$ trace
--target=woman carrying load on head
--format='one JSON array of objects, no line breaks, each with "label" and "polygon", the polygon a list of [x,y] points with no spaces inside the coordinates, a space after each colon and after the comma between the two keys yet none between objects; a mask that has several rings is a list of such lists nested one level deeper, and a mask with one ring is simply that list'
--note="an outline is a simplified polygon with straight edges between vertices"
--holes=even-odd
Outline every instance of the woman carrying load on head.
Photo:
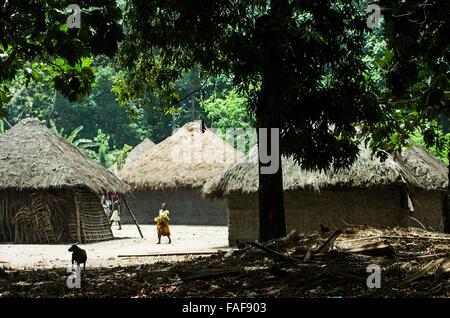
[{"label": "woman carrying load on head", "polygon": [[171,243],[169,223],[169,212],[167,208],[167,204],[166,203],[162,203],[161,210],[159,210],[159,214],[154,220],[157,224],[158,244],[162,243],[161,242],[161,236],[167,236],[169,240],[169,244]]}]

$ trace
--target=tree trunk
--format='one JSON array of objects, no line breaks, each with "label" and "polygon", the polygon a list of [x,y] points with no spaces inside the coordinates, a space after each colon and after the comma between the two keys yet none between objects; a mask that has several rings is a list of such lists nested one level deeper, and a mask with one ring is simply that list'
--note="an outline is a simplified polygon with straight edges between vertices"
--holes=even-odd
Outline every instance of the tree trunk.
[{"label": "tree trunk", "polygon": [[447,192],[444,196],[443,208],[442,215],[443,229],[444,233],[450,233],[450,206],[449,202],[450,194],[450,144],[448,147],[449,152],[448,153],[448,158],[449,162],[448,169],[448,181]]},{"label": "tree trunk", "polygon": [[277,170],[273,173],[263,174],[261,170],[266,165],[261,162],[261,155],[259,158],[259,240],[264,241],[281,237],[286,235],[286,227],[283,194],[283,183],[282,174],[281,151],[272,154],[274,148],[271,141],[273,133],[270,128],[281,128],[282,124],[280,114],[280,104],[283,100],[285,75],[283,71],[286,67],[284,60],[282,51],[285,46],[284,37],[286,22],[290,17],[288,0],[274,0],[271,4],[271,9],[268,16],[262,18],[258,23],[261,36],[263,64],[261,89],[256,114],[256,123],[258,130],[258,146],[261,151],[261,142],[259,132],[259,128],[267,128],[267,150],[271,157],[277,156],[279,165]]},{"label": "tree trunk", "polygon": [[[261,171],[263,164],[259,160],[259,239],[263,242],[271,239],[286,236],[286,229],[284,205],[283,194],[283,187],[281,157],[280,153],[278,153],[278,157],[279,167],[275,174],[262,174]],[[268,129],[268,145],[269,153],[272,153],[271,136],[270,129]],[[259,136],[258,138],[258,147],[260,147]]]}]

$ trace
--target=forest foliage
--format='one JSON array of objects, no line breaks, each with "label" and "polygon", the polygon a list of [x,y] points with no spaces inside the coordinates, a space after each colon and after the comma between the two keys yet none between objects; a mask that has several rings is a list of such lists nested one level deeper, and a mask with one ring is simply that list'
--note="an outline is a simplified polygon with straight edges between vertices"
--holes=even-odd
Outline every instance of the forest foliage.
[{"label": "forest foliage", "polygon": [[[227,6],[226,2],[218,1],[210,7],[199,7],[196,14],[200,17],[211,17],[217,19],[218,25],[236,25],[239,29],[218,29],[204,21],[199,23],[207,33],[189,34],[195,26],[187,15],[177,21],[181,24],[187,23],[183,31],[187,42],[174,38],[170,41],[154,33],[152,37],[174,47],[179,44],[195,53],[176,62],[180,67],[169,68],[168,56],[176,57],[172,51],[140,51],[136,57],[131,50],[140,44],[128,41],[141,17],[135,9],[141,6],[151,10],[157,6],[123,1],[104,1],[100,6],[82,1],[84,27],[80,30],[68,28],[65,23],[68,13],[64,2],[37,1],[31,6],[25,1],[4,4],[1,13],[4,22],[0,42],[1,59],[0,88],[1,109],[6,121],[0,121],[0,133],[26,116],[38,118],[68,138],[76,132],[77,146],[85,149],[101,163],[110,166],[121,161],[126,152],[146,137],[157,143],[169,136],[172,130],[190,120],[203,119],[208,125],[219,129],[219,134],[223,135],[226,128],[244,128],[256,126],[252,102],[261,87],[260,77],[248,78],[250,85],[245,88],[235,84],[243,80],[246,73],[259,72],[254,68],[261,57],[252,47],[258,41],[257,34],[251,34],[254,22],[268,14],[268,8],[257,1],[243,1],[225,16],[223,12],[213,17],[215,6]],[[449,97],[447,23],[441,23],[448,15],[448,4],[434,2],[421,10],[420,1],[415,0],[407,5],[400,1],[379,4],[384,8],[382,25],[365,33],[366,49],[362,61],[367,67],[366,79],[376,84],[376,94],[385,112],[389,115],[373,126],[367,125],[374,137],[373,146],[393,149],[404,145],[408,138],[424,146],[434,155],[447,163],[448,131],[446,117],[447,106],[443,104]],[[300,25],[318,28],[314,39],[305,34],[303,40],[320,45],[328,34],[313,18],[318,6],[292,1],[293,10],[310,13],[297,15],[295,22]],[[189,13],[191,9],[175,3],[162,6],[168,11],[172,5],[175,10]],[[237,71],[247,59],[253,62],[253,68]],[[173,26],[157,19],[159,12],[150,10],[161,26]],[[209,45],[195,47],[195,40],[203,40]],[[326,76],[322,80],[323,90],[332,78]],[[215,33],[221,36],[220,41],[211,37]],[[162,36],[171,29],[160,30]],[[203,63],[210,72],[198,66]],[[131,69],[123,68],[131,64],[135,67]],[[201,57],[197,62],[195,54]],[[221,54],[227,51],[232,55]]]}]

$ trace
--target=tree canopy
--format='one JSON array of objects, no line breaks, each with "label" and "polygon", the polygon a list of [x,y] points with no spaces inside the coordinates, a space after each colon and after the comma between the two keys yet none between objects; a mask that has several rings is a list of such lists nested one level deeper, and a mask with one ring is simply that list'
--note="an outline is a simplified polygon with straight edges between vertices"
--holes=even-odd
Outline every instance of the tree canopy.
[{"label": "tree canopy", "polygon": [[385,110],[386,116],[372,128],[373,144],[375,148],[379,147],[389,150],[397,149],[405,145],[411,133],[419,130],[426,145],[441,148],[447,145],[441,133],[442,125],[446,125],[449,113],[450,91],[450,40],[448,36],[450,29],[450,3],[443,1],[426,1],[415,0],[407,2],[399,1],[381,1],[385,21],[383,31],[380,35],[387,43],[383,57],[379,59],[377,64],[384,79],[384,90],[379,99]]},{"label": "tree canopy", "polygon": [[[122,65],[128,67],[127,83],[131,83],[126,92],[136,97],[148,90],[159,91],[169,106],[177,101],[172,83],[179,78],[182,70],[200,66],[204,77],[217,75],[223,72],[232,75],[235,84],[249,93],[249,106],[254,113],[258,113],[268,96],[278,90],[277,109],[272,112],[264,111],[256,117],[267,126],[283,128],[283,152],[292,154],[308,168],[322,168],[330,165],[345,166],[356,157],[355,141],[346,137],[354,136],[356,132],[351,124],[359,121],[377,118],[373,90],[364,74],[368,68],[361,62],[366,24],[359,7],[348,1],[323,1],[315,2],[293,1],[218,1],[192,1],[188,4],[178,1],[128,2],[125,15],[126,36],[120,48]],[[281,76],[270,83],[270,90],[261,86],[267,66],[274,65],[280,61],[284,64],[279,65]],[[321,155],[317,157],[317,142],[324,141]]]},{"label": "tree canopy", "polygon": [[122,29],[119,24],[121,13],[114,0],[104,0],[94,2],[81,0],[76,2],[82,9],[82,28],[69,28],[66,22],[72,11],[67,9],[71,1],[45,0],[26,1],[22,0],[0,1],[0,106],[1,114],[5,115],[5,105],[12,96],[8,88],[10,81],[14,79],[18,72],[22,72],[30,80],[39,80],[42,72],[46,71],[51,73],[51,83],[60,93],[71,101],[79,101],[90,93],[94,77],[93,70],[90,64],[89,56],[102,54],[113,57],[117,50],[117,46],[122,36]]},{"label": "tree canopy", "polygon": [[[120,47],[120,62],[129,71],[123,76],[129,84],[122,95],[130,99],[140,99],[148,90],[156,92],[162,97],[162,105],[168,108],[180,101],[173,83],[180,78],[183,71],[199,67],[203,78],[225,73],[232,77],[234,83],[247,98],[248,111],[255,116],[257,128],[278,127],[281,132],[281,152],[293,156],[303,167],[311,169],[342,168],[354,162],[358,153],[356,123],[375,122],[380,115],[376,100],[376,89],[368,75],[368,68],[363,59],[365,44],[366,20],[361,8],[355,2],[326,0],[320,1],[232,1],[218,0],[210,1],[198,0],[187,3],[175,0],[162,0],[153,2],[131,1],[126,4],[124,22],[125,38]],[[285,229],[281,169],[274,175],[260,175],[260,201],[260,210],[261,239],[284,235]]]},{"label": "tree canopy", "polygon": [[[373,149],[398,150],[411,139],[422,143],[438,156],[448,155],[449,139],[447,135],[450,93],[450,5],[446,0],[379,1],[383,18],[380,28],[370,29],[367,24],[367,1],[333,0],[308,1],[294,0],[211,0],[97,1],[78,1],[82,11],[80,28],[70,28],[66,22],[70,12],[67,1],[0,1],[0,115],[14,122],[26,116],[37,117],[58,128],[97,143],[97,151],[91,155],[105,165],[120,164],[128,148],[147,136],[157,143],[171,134],[172,130],[188,121],[200,119],[221,129],[242,127],[279,128],[279,136],[269,131],[268,151],[275,152],[278,137],[281,145],[278,162],[282,154],[291,156],[305,169],[343,169],[356,161],[360,140],[367,140]],[[285,226],[282,184],[282,167],[273,175],[260,173],[260,237],[264,240],[285,234]],[[109,156],[112,150],[117,154],[114,160]],[[260,161],[260,170],[266,164]]]}]

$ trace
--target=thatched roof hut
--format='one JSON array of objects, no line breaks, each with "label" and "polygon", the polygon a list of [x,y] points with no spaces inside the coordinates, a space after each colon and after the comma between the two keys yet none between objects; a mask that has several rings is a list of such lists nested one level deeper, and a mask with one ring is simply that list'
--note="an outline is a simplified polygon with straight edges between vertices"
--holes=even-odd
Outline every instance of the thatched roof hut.
[{"label": "thatched roof hut", "polygon": [[122,169],[119,173],[119,178],[124,181],[135,189],[171,189],[181,187],[189,187],[193,188],[200,187],[212,177],[238,160],[241,156],[240,152],[227,143],[208,129],[202,133],[198,122],[192,122],[186,124],[172,135],[154,147],[144,153],[137,159],[132,169]]},{"label": "thatched roof hut", "polygon": [[[319,191],[327,189],[346,188],[365,188],[400,185],[427,190],[436,189],[445,189],[447,185],[447,167],[440,161],[419,146],[415,145],[397,157],[389,155],[385,161],[371,155],[370,151],[364,147],[360,145],[360,154],[357,160],[349,169],[321,171],[307,171],[300,168],[292,158],[282,157],[283,177],[283,187],[284,191],[301,190],[310,190]],[[202,191],[207,198],[223,198],[228,195],[236,193],[248,194],[257,192],[259,184],[258,179],[258,166],[257,147],[253,147],[250,151],[246,161],[237,163],[205,184]]]},{"label": "thatched roof hut", "polygon": [[132,164],[142,155],[149,149],[156,145],[149,138],[145,138],[145,139],[131,150],[127,155],[127,156],[124,167],[126,167]]},{"label": "thatched roof hut", "polygon": [[113,238],[108,220],[99,200],[99,195],[109,193],[127,193],[127,187],[111,173],[93,160],[85,153],[46,127],[38,120],[29,118],[23,120],[0,136],[0,241],[31,242],[70,242],[79,241],[88,242]]},{"label": "thatched roof hut", "polygon": [[202,132],[199,122],[191,122],[178,129],[174,134],[141,155],[131,166],[122,168],[118,174],[119,178],[131,186],[135,197],[130,198],[129,202],[139,221],[147,223],[153,223],[153,218],[162,201],[168,203],[173,213],[172,222],[180,224],[226,224],[226,211],[221,203],[213,202],[208,202],[202,199],[199,190],[206,182],[238,160],[242,156],[240,152],[208,129]]},{"label": "thatched roof hut", "polygon": [[[293,228],[305,232],[312,232],[319,229],[320,224],[337,227],[345,223],[394,226],[399,225],[407,225],[411,220],[408,216],[408,199],[414,206],[414,217],[427,226],[438,228],[441,224],[442,195],[447,186],[447,167],[421,147],[415,145],[397,156],[388,155],[387,159],[383,161],[371,155],[370,151],[361,145],[359,158],[349,169],[322,171],[305,171],[290,158],[282,157],[283,179],[288,230]],[[236,238],[247,239],[255,239],[258,232],[255,226],[248,232],[245,227],[258,221],[258,204],[257,200],[258,184],[258,167],[257,148],[253,147],[245,161],[237,163],[205,184],[202,190],[203,195],[210,199],[224,199],[228,207],[231,244]]]}]

